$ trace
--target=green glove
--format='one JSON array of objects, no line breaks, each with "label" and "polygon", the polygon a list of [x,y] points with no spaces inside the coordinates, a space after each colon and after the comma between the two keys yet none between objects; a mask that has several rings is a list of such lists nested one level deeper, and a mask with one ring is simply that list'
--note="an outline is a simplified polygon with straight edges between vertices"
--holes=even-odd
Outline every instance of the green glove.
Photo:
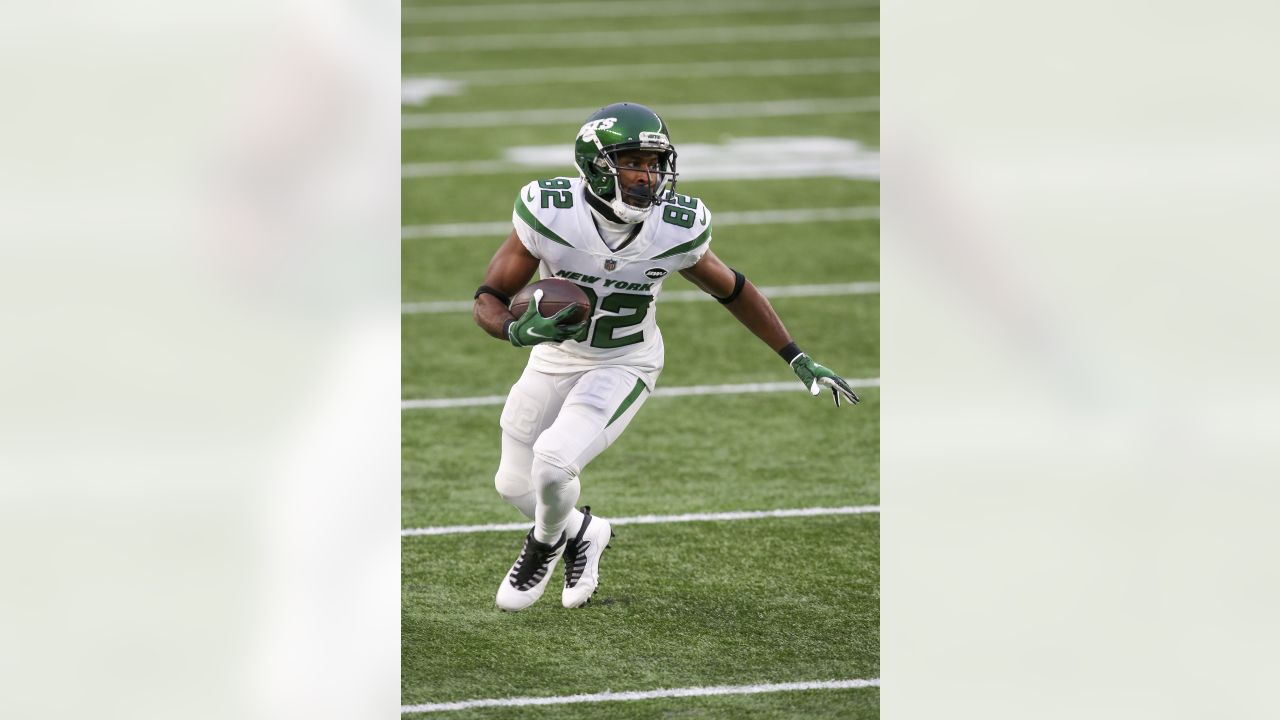
[{"label": "green glove", "polygon": [[564,324],[575,310],[573,306],[566,307],[550,318],[543,317],[538,310],[538,305],[543,295],[543,291],[539,289],[534,291],[533,299],[522,316],[508,325],[507,334],[509,340],[515,347],[525,347],[547,342],[559,342],[572,338],[580,333],[586,326],[586,321],[570,325]]},{"label": "green glove", "polygon": [[816,363],[805,353],[801,353],[792,360],[791,367],[796,374],[814,396],[819,395],[823,386],[831,389],[835,405],[839,408],[842,397],[855,405],[860,399],[845,380],[826,367]]}]

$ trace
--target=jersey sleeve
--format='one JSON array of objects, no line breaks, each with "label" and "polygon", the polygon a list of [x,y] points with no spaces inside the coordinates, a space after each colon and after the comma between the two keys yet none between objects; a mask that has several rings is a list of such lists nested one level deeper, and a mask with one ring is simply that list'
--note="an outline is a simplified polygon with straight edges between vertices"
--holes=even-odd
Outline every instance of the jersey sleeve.
[{"label": "jersey sleeve", "polygon": [[699,207],[691,233],[693,238],[688,241],[689,248],[681,257],[680,270],[687,269],[698,263],[709,249],[711,242],[713,225],[710,211],[703,202],[699,200]]},{"label": "jersey sleeve", "polygon": [[532,181],[520,189],[513,208],[512,220],[514,228],[521,242],[534,257],[541,259],[542,253],[538,245],[541,236],[531,228],[529,219],[534,217],[534,209],[528,205],[537,194],[537,181]]}]

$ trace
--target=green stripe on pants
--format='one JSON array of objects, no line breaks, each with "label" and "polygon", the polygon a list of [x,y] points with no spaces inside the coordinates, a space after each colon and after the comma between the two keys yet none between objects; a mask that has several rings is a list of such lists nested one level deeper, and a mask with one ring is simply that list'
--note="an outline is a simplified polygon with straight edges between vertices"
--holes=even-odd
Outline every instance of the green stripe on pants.
[{"label": "green stripe on pants", "polygon": [[612,425],[635,401],[639,397],[642,392],[647,390],[643,380],[637,379],[635,386],[631,392],[624,400],[617,410],[610,419],[606,426]]}]

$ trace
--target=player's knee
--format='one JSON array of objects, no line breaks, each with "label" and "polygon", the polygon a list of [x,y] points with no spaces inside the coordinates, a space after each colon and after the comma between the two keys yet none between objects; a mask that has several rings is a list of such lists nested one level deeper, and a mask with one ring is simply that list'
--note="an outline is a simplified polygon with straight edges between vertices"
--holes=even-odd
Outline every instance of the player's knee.
[{"label": "player's knee", "polygon": [[539,491],[566,485],[573,479],[574,474],[553,458],[542,454],[536,454],[532,469],[532,483],[535,489]]},{"label": "player's knee", "polygon": [[504,497],[519,496],[532,490],[529,476],[524,473],[519,473],[501,466],[495,476],[495,489]]}]

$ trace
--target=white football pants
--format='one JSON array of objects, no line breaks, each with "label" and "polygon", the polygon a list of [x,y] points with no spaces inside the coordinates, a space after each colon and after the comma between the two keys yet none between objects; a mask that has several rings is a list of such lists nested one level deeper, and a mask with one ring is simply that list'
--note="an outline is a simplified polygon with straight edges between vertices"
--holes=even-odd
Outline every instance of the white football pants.
[{"label": "white football pants", "polygon": [[570,374],[548,374],[527,368],[510,391],[501,417],[502,439],[501,461],[494,480],[497,492],[534,522],[534,537],[541,542],[556,543],[574,513],[580,491],[579,474],[586,465],[614,442],[622,433],[649,395],[649,390],[638,375],[619,367],[603,367]]}]

